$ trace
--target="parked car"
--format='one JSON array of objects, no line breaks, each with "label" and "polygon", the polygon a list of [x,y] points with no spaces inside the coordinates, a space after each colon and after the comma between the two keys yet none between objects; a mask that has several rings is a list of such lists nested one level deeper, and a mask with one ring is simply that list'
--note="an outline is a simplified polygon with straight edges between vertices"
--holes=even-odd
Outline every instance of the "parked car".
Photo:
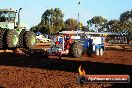
[{"label": "parked car", "polygon": [[42,35],[38,35],[36,36],[37,42],[38,43],[46,43],[51,42],[51,40]]}]

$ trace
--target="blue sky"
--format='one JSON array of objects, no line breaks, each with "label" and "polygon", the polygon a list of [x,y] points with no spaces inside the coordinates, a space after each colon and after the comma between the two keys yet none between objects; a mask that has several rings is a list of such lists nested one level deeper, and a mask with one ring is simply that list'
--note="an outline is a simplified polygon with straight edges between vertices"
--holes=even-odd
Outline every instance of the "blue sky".
[{"label": "blue sky", "polygon": [[[80,21],[82,21],[84,25],[86,25],[86,21],[90,19],[94,16],[102,16],[109,20],[112,19],[118,19],[121,13],[126,12],[124,11],[132,9],[132,0],[0,0],[0,8],[12,8],[16,9],[23,8],[21,12],[21,21],[29,25],[30,27],[33,26],[37,25],[40,21],[43,13],[46,9],[55,8],[60,8],[64,14],[64,20],[68,19],[69,18],[73,18],[77,19],[77,14],[79,11],[80,15]],[[80,5],[76,4],[80,1],[81,2]]]}]

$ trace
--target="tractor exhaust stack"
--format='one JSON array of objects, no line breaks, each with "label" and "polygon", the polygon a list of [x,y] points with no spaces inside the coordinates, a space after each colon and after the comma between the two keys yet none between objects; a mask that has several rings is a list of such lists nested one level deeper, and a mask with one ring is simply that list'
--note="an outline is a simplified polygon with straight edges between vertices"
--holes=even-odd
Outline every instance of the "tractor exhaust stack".
[{"label": "tractor exhaust stack", "polygon": [[20,25],[20,12],[22,9],[21,7],[18,12],[18,25],[17,25],[19,29]]}]

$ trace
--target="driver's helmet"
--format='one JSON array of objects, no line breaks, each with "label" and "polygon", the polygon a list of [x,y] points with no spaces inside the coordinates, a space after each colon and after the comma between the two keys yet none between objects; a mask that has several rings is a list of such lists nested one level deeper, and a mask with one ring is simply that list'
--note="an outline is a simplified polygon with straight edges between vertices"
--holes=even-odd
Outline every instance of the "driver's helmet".
[{"label": "driver's helmet", "polygon": [[65,40],[69,40],[70,36],[66,35],[68,36],[65,36]]},{"label": "driver's helmet", "polygon": [[66,35],[66,39],[69,39],[71,37],[67,36]]}]

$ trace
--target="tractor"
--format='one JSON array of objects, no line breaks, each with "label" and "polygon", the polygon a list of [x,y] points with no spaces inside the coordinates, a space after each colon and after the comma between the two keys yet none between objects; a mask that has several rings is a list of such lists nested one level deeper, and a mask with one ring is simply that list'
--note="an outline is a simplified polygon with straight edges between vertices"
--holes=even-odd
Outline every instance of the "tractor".
[{"label": "tractor", "polygon": [[96,53],[96,55],[101,56],[103,55],[104,49],[104,43],[103,45],[101,37],[94,37],[88,38],[86,35],[85,37],[79,36],[64,35],[60,36],[56,37],[58,38],[53,39],[53,41],[50,48],[47,51],[47,55],[49,56],[54,55],[59,56],[60,59],[62,55],[67,55],[77,58],[81,57],[83,53],[87,53],[89,57],[90,56],[91,57],[93,53]]},{"label": "tractor", "polygon": [[[3,49],[9,49],[24,48],[30,49],[34,47],[36,44],[36,37],[34,32],[28,31],[27,32],[27,27],[23,25],[21,25],[20,20],[20,12],[22,8],[21,8],[17,11],[18,10],[14,10],[11,8],[9,9],[0,9],[0,48]],[[17,21],[16,16],[18,16],[18,19]],[[18,15],[17,14],[18,12]]]}]

